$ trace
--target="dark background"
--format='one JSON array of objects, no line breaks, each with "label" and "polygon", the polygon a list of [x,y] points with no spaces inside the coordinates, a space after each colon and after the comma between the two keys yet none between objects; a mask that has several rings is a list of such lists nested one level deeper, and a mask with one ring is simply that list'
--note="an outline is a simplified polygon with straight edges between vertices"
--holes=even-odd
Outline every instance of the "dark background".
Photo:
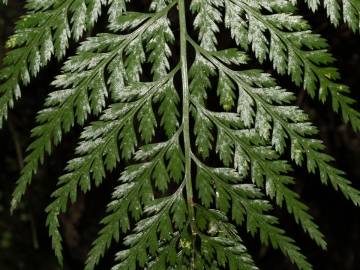
[{"label": "dark background", "polygon": [[[49,196],[55,187],[57,179],[61,174],[66,162],[72,155],[80,130],[76,129],[65,137],[61,146],[57,147],[52,157],[47,160],[34,178],[33,184],[28,191],[20,210],[11,216],[9,212],[9,202],[22,162],[26,147],[30,141],[30,130],[34,126],[36,113],[41,107],[46,96],[52,89],[49,84],[61,65],[54,60],[29,86],[23,88],[23,96],[9,115],[9,119],[0,133],[0,270],[16,270],[20,269],[31,270],[49,270],[58,269],[47,233],[44,209],[50,200]],[[356,208],[339,193],[321,185],[317,175],[310,175],[302,169],[296,169],[294,175],[298,181],[295,190],[300,193],[303,200],[311,209],[311,213],[325,235],[328,243],[328,251],[322,251],[307,237],[284,210],[276,209],[276,213],[280,218],[283,226],[297,242],[317,270],[360,270],[360,208]],[[80,196],[78,203],[70,207],[69,212],[61,217],[65,251],[65,269],[81,269],[92,241],[96,236],[99,221],[104,213],[106,204],[115,181],[106,181],[105,185],[92,191],[85,197]],[[339,116],[333,113],[329,104],[322,105],[318,102],[314,102],[299,89],[295,89],[299,95],[298,104],[310,114],[314,122],[320,128],[321,136],[327,146],[327,151],[336,158],[336,166],[345,171],[355,187],[360,188],[360,136],[352,131],[348,126],[343,124]],[[337,59],[337,65],[341,71],[343,82],[352,88],[352,97],[359,101],[360,73],[360,35],[353,34],[345,25],[335,29],[328,23],[323,9],[315,15],[303,8],[299,11],[309,19],[315,31],[328,38],[333,53]],[[249,249],[261,269],[291,270],[295,268],[281,253],[270,248],[261,247],[258,240],[245,236]],[[11,1],[7,7],[0,6],[0,60],[5,51],[3,46],[8,36],[12,33],[15,21],[23,13],[22,1]],[[110,268],[115,248],[112,248],[98,269],[104,270]],[[286,78],[277,78],[282,84],[294,88]]]}]

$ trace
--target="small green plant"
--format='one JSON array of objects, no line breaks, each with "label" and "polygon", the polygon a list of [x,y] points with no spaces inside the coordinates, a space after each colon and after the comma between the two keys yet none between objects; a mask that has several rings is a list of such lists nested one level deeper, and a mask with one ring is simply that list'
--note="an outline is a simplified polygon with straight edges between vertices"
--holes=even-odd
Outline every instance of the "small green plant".
[{"label": "small green plant", "polygon": [[[296,0],[151,0],[145,8],[130,0],[28,0],[26,6],[28,13],[17,22],[15,34],[6,43],[11,50],[4,59],[0,75],[0,120],[6,119],[8,110],[21,95],[21,86],[27,85],[55,55],[59,60],[64,58],[70,40],[81,41],[76,54],[69,58],[52,84],[58,89],[50,93],[37,117],[37,126],[32,130],[33,142],[29,147],[24,167],[13,194],[12,210],[16,209],[39,166],[74,125],[84,126],[74,158],[69,162],[47,209],[47,224],[57,259],[62,263],[62,240],[58,215],[66,211],[69,201],[75,202],[79,192],[87,193],[93,186],[101,185],[107,174],[121,163],[128,165],[121,174],[98,235],[88,256],[85,269],[93,270],[113,242],[121,242],[113,269],[257,269],[240,236],[247,232],[259,238],[263,244],[279,249],[300,269],[308,270],[313,268],[293,240],[287,236],[276,218],[271,215],[272,204],[285,208],[308,235],[322,248],[326,248],[324,237],[308,212],[308,208],[291,188],[295,180],[289,175],[294,165],[306,167],[310,173],[318,173],[323,184],[330,184],[356,205],[360,204],[360,192],[352,187],[342,171],[333,167],[331,157],[324,153],[324,144],[316,138],[318,132],[306,113],[294,104],[295,95],[279,86],[269,73],[250,67],[256,62],[271,61],[274,71],[281,75],[288,75],[297,87],[303,87],[310,96],[323,102],[330,100],[333,108],[356,131],[360,131],[360,113],[351,107],[355,101],[346,95],[349,91],[348,87],[338,82],[339,73],[333,65],[334,59],[329,52],[326,40],[313,33],[308,22],[296,14]],[[360,26],[360,0],[305,0],[313,12],[323,4],[332,23],[336,26],[345,21],[356,33]],[[104,9],[108,10],[108,31],[82,40],[84,32],[90,32]],[[234,48],[220,48],[218,33],[221,29],[227,30],[233,41]],[[98,116],[97,121],[87,124],[90,115]],[[291,152],[291,163],[285,160],[285,152]],[[151,72],[143,67],[151,64]]]}]

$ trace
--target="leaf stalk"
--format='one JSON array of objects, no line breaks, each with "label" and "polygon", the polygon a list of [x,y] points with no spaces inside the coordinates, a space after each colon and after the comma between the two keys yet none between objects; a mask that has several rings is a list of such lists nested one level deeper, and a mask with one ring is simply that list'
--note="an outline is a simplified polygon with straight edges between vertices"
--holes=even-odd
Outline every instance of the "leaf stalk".
[{"label": "leaf stalk", "polygon": [[183,113],[183,129],[185,164],[185,176],[186,192],[188,208],[190,219],[190,224],[192,236],[193,243],[192,244],[192,256],[191,269],[195,269],[195,240],[196,232],[195,215],[193,197],[193,188],[191,176],[191,148],[189,120],[190,119],[189,106],[190,102],[189,91],[188,66],[187,61],[187,32],[186,17],[185,0],[179,0],[178,3],[179,14],[180,34],[180,48],[181,70],[182,79]]}]

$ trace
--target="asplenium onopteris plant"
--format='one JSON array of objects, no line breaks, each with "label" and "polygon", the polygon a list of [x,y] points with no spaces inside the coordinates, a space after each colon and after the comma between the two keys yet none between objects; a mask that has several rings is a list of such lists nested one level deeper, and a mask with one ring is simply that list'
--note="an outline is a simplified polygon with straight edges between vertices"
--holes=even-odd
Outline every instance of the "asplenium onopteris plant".
[{"label": "asplenium onopteris plant", "polygon": [[[47,208],[47,224],[57,259],[62,263],[62,241],[59,214],[66,212],[69,202],[75,202],[79,192],[85,193],[105,180],[106,174],[122,164],[127,166],[120,176],[103,220],[101,229],[90,250],[84,269],[93,270],[112,244],[119,248],[113,269],[258,269],[240,236],[248,232],[265,244],[278,249],[301,269],[313,269],[292,238],[285,233],[272,211],[272,204],[285,208],[306,233],[322,248],[326,248],[325,238],[308,212],[308,208],[291,188],[294,181],[290,174],[294,166],[303,166],[311,173],[318,173],[323,184],[330,184],[356,205],[360,205],[360,192],[352,188],[343,171],[335,168],[307,114],[295,105],[295,93],[282,88],[270,74],[250,66],[269,60],[278,74],[289,76],[297,87],[305,89],[310,96],[323,102],[330,100],[333,109],[356,131],[360,131],[360,113],[351,107],[355,101],[346,95],[349,91],[348,87],[338,82],[339,76],[325,39],[312,32],[309,24],[297,13],[295,0],[156,0],[140,2],[129,0],[28,0],[26,6],[28,13],[18,21],[14,35],[8,41],[9,52],[0,71],[0,120],[6,119],[8,110],[21,95],[21,86],[27,85],[54,56],[60,61],[64,58],[70,40],[81,41],[75,54],[66,60],[61,71],[52,84],[57,90],[50,92],[37,118],[37,126],[32,130],[33,141],[29,147],[26,162],[13,194],[12,209],[16,209],[39,166],[74,125],[84,126],[74,158],[69,161]],[[356,0],[307,0],[308,7],[315,12],[322,3],[335,27],[343,21],[357,33],[360,27],[360,2]],[[84,32],[89,33],[103,10],[107,10],[108,31],[84,38]],[[225,49],[219,38],[220,29],[226,30],[234,45]],[[95,122],[87,123],[90,115],[98,118]],[[286,153],[290,153],[290,160],[286,161]]]}]

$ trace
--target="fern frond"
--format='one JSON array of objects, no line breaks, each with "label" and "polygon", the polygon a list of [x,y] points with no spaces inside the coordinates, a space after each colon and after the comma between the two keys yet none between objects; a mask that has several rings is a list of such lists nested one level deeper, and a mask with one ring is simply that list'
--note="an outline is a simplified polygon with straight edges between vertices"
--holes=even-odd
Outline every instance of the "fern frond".
[{"label": "fern frond", "polygon": [[[297,164],[301,165],[303,160],[303,155],[305,155],[308,161],[308,171],[313,173],[317,166],[319,170],[323,184],[329,180],[335,188],[340,190],[357,205],[359,204],[359,192],[349,185],[350,182],[343,177],[344,173],[332,167],[329,162],[333,159],[327,155],[320,152],[323,148],[321,141],[306,138],[305,136],[310,136],[318,132],[308,121],[307,116],[296,107],[286,106],[273,106],[273,102],[282,104],[293,100],[293,95],[275,86],[273,80],[265,75],[255,71],[235,72],[227,68],[220,62],[205,51],[201,51],[213,62],[209,62],[208,66],[215,66],[229,78],[233,79],[234,83],[238,84],[239,92],[239,112],[242,117],[242,121],[248,126],[255,122],[255,127],[263,138],[269,139],[272,131],[272,143],[278,152],[282,154],[285,143],[285,139],[290,138],[291,142],[292,158]],[[291,191],[283,189],[282,184],[277,183],[280,193],[290,205],[294,205],[293,201],[297,201],[295,194],[290,195]],[[293,212],[297,221],[298,219],[297,214],[303,215],[306,208],[302,203],[296,202],[298,209],[293,209],[289,208],[289,212]],[[322,240],[322,235],[318,231],[311,236],[324,248],[326,243]],[[222,139],[222,145],[230,148],[234,139],[225,140],[223,135],[219,135]],[[267,184],[270,187],[275,185],[272,180],[280,177],[269,177],[271,182]],[[308,221],[303,221],[303,228],[306,228]],[[256,116],[252,107],[257,106],[257,111]],[[274,166],[268,166],[267,170],[271,171]],[[276,200],[281,204],[282,196]],[[231,154],[231,150],[225,149],[226,153]],[[284,179],[286,184],[293,181]],[[200,52],[201,47],[195,46]],[[273,129],[269,123],[273,122]],[[203,119],[201,123],[207,123]],[[219,129],[218,134],[223,133]],[[219,125],[223,121],[218,121]],[[258,161],[262,157],[257,157]],[[261,89],[257,88],[260,84]],[[272,197],[276,194],[273,192]]]},{"label": "fern frond", "polygon": [[199,234],[201,245],[201,258],[200,255],[197,262],[200,268],[202,264],[210,266],[215,263],[218,268],[226,267],[227,265],[231,269],[240,269],[253,270],[258,269],[255,265],[254,261],[248,253],[234,225],[229,222],[229,220],[224,213],[214,209],[207,209],[197,205],[198,225],[200,230],[202,230]]},{"label": "fern frond", "polygon": [[[69,162],[66,169],[69,172],[60,178],[60,186],[52,195],[55,199],[47,208],[48,216],[47,223],[49,227],[51,237],[58,235],[58,214],[66,210],[68,200],[76,201],[78,185],[84,193],[91,189],[91,179],[95,180],[95,185],[101,184],[105,175],[105,169],[112,170],[120,159],[120,155],[125,160],[130,158],[134,152],[137,142],[135,132],[133,125],[134,117],[141,112],[154,97],[166,89],[167,84],[177,70],[177,68],[166,77],[159,81],[152,83],[135,83],[122,90],[124,90],[119,100],[124,102],[132,98],[133,102],[123,103],[118,103],[111,108],[105,111],[99,122],[93,123],[90,127],[86,128],[81,136],[82,141],[77,148],[76,153],[80,156]],[[147,123],[139,125],[139,131],[148,129]],[[54,247],[60,247],[60,241],[55,237],[53,244]],[[121,139],[121,155],[118,150],[118,139]],[[144,141],[148,138],[143,136]],[[63,259],[59,257],[60,262]]]},{"label": "fern frond", "polygon": [[[170,241],[177,235],[172,231],[174,230],[172,221],[174,218],[171,214],[172,211],[174,215],[178,213],[171,210],[175,208],[175,204],[180,203],[184,200],[182,193],[184,189],[185,183],[184,181],[179,187],[174,194],[154,201],[144,209],[144,215],[150,216],[139,221],[134,229],[133,234],[128,235],[124,240],[124,245],[129,246],[129,249],[123,250],[116,255],[116,260],[121,261],[111,269],[130,269],[138,263],[140,267],[144,267],[152,256],[160,257],[163,256],[164,249],[158,245],[163,242]],[[171,252],[170,254],[176,254],[176,252]],[[186,210],[184,202],[183,204]]]},{"label": "fern frond", "polygon": [[[270,244],[275,248],[279,248],[282,252],[288,256],[291,261],[297,265],[299,269],[312,269],[312,267],[306,260],[304,256],[300,253],[299,248],[295,245],[293,240],[285,235],[283,230],[277,227],[277,219],[274,217],[263,213],[270,210],[271,206],[266,201],[259,199],[261,193],[252,186],[244,185],[236,185],[233,190],[227,189],[228,193],[232,191],[232,200],[238,203],[240,215],[247,215],[246,226],[247,230],[253,235],[258,232],[262,243],[266,245]],[[207,229],[209,233],[214,234],[222,233],[221,227],[216,226],[219,220],[226,217],[225,213],[217,210],[213,211],[198,207],[200,213],[198,218],[203,223],[199,226],[206,228],[206,218],[209,214],[203,212],[210,212],[212,215]],[[221,194],[222,190],[221,184],[218,188],[215,183],[217,195],[218,199],[225,194]],[[246,198],[252,193],[252,197]],[[232,235],[233,240],[236,234]],[[218,183],[216,179],[214,181]]]},{"label": "fern frond", "polygon": [[[280,8],[275,5],[273,7],[265,1],[255,1],[254,7],[246,1],[239,1],[227,0],[225,3],[225,22],[236,42],[241,45],[250,43],[255,54],[259,61],[262,62],[268,57],[273,62],[273,66],[276,71],[281,74],[288,73],[296,85],[302,84],[303,88],[314,98],[317,94],[322,102],[325,102],[328,96],[331,96],[333,109],[341,114],[345,122],[350,122],[354,130],[358,131],[360,127],[360,113],[351,107],[356,101],[346,95],[349,91],[348,87],[335,81],[341,77],[336,68],[327,65],[334,63],[334,58],[327,50],[328,46],[326,41],[318,35],[311,32],[309,24],[304,19],[299,16],[291,15],[295,9],[290,5],[285,5]],[[269,10],[274,14],[266,15],[261,12],[262,8]],[[242,18],[245,14],[248,19],[248,24]],[[271,34],[269,40],[264,32]],[[243,48],[247,50],[247,45]],[[318,93],[315,92],[319,89]]]},{"label": "fern frond", "polygon": [[[39,112],[37,119],[40,125],[32,130],[32,136],[37,139],[28,147],[29,153],[25,159],[26,164],[17,183],[17,187],[13,194],[12,209],[15,209],[25,192],[26,188],[31,182],[33,174],[37,171],[39,164],[43,163],[45,154],[51,154],[52,144],[56,145],[61,142],[62,134],[69,132],[75,123],[82,126],[90,114],[97,115],[104,109],[106,99],[110,93],[113,101],[119,100],[126,81],[132,81],[131,76],[138,79],[139,73],[131,68],[139,65],[136,52],[132,54],[136,59],[127,58],[127,62],[123,61],[125,52],[131,50],[133,44],[142,44],[141,36],[150,25],[159,17],[163,16],[163,11],[155,14],[142,28],[127,35],[102,34],[96,37],[87,39],[79,48],[77,55],[70,58],[63,67],[63,74],[59,75],[52,84],[61,89],[50,94],[45,103],[46,108]],[[164,95],[172,94],[164,98],[164,102],[172,98],[174,105],[178,100],[177,95],[170,91],[164,91]],[[176,121],[168,122],[175,119],[168,119],[163,121],[169,125],[167,132],[171,132],[176,125]],[[106,74],[110,74],[108,81],[106,82]],[[107,83],[111,86],[109,92],[107,88]],[[171,113],[164,117],[172,116]]]},{"label": "fern frond", "polygon": [[204,1],[200,0],[196,0],[191,2],[190,10],[197,15],[194,20],[194,27],[199,29],[199,38],[201,42],[201,46],[210,51],[216,50],[217,41],[215,34],[219,32],[218,23],[222,21],[221,14],[218,8],[223,6],[223,0],[208,0]]},{"label": "fern frond", "polygon": [[[226,269],[253,270],[258,269],[240,236],[246,232],[254,237],[258,235],[262,244],[278,249],[299,269],[310,270],[312,266],[291,237],[287,236],[277,218],[271,214],[272,204],[285,208],[307,235],[321,248],[326,249],[325,238],[298,194],[291,189],[296,180],[291,176],[292,166],[285,157],[298,166],[306,166],[309,173],[319,172],[321,182],[339,190],[356,205],[360,205],[360,192],[352,187],[344,172],[333,167],[333,158],[325,153],[325,148],[307,114],[295,105],[295,95],[283,88],[267,73],[251,67],[253,62],[271,61],[274,70],[281,75],[289,75],[296,86],[302,86],[313,99],[316,95],[324,103],[330,95],[334,111],[341,113],[345,122],[350,122],[355,131],[360,131],[360,113],[353,109],[354,100],[347,96],[349,89],[338,82],[339,72],[333,67],[334,57],[329,53],[326,40],[311,32],[310,24],[296,13],[296,1],[270,0],[193,0],[188,6],[185,0],[152,0],[139,7],[130,0],[46,0],[31,0],[27,2],[28,15],[20,20],[15,34],[7,44],[14,49],[5,58],[5,66],[0,72],[0,119],[5,118],[9,107],[20,94],[20,85],[26,85],[55,54],[59,60],[64,57],[70,38],[77,42],[86,30],[92,29],[106,5],[108,9],[106,32],[85,39],[67,61],[53,83],[57,90],[50,93],[37,117],[37,125],[32,131],[33,141],[28,148],[26,162],[13,194],[12,209],[17,207],[39,166],[75,125],[83,127],[74,157],[69,161],[47,208],[47,225],[57,259],[62,263],[62,240],[59,215],[77,200],[78,192],[86,193],[105,181],[107,173],[117,168],[121,160],[124,166],[101,223],[102,227],[92,245],[86,261],[85,270],[94,270],[113,244],[119,248],[112,270],[159,269]],[[324,5],[333,24],[338,26],[341,18],[357,32],[359,25],[359,8],[355,0],[308,1],[309,7],[315,11],[320,4]],[[225,27],[229,31],[238,48],[230,48],[224,43],[219,51],[219,31]],[[91,123],[87,123],[90,116],[97,119]],[[254,58],[247,54],[250,49]]]},{"label": "fern frond", "polygon": [[[142,213],[142,206],[152,201],[154,197],[151,185],[151,180],[154,179],[156,188],[161,192],[164,192],[164,188],[169,184],[170,177],[174,182],[179,183],[181,179],[175,176],[182,173],[183,154],[180,149],[179,141],[179,135],[182,129],[179,129],[168,141],[141,147],[135,154],[135,159],[143,162],[129,167],[125,170],[120,179],[120,184],[115,190],[113,194],[113,201],[109,204],[108,209],[109,215],[103,219],[104,228],[100,232],[99,236],[93,244],[93,246],[89,254],[86,266],[87,270],[93,269],[110,245],[113,238],[118,241],[119,237],[119,229],[118,225],[120,225],[123,233],[126,233],[130,228],[129,220],[127,212],[130,212],[135,220],[139,220]],[[184,226],[185,220],[186,209],[184,201],[180,200],[179,193],[176,198],[172,198],[176,201],[176,206],[172,207],[172,212],[177,212],[173,217],[173,221],[176,227],[180,229]],[[164,161],[168,160],[168,165],[165,169]],[[175,161],[176,167],[171,166]],[[151,159],[151,161],[145,161]]]},{"label": "fern frond", "polygon": [[[31,183],[32,177],[37,170],[40,163],[43,163],[45,154],[51,154],[53,146],[61,142],[63,134],[69,132],[75,122],[82,125],[92,111],[95,114],[100,112],[105,104],[105,99],[108,95],[108,91],[105,83],[104,75],[106,66],[112,59],[116,53],[108,53],[96,54],[90,51],[85,51],[78,54],[67,62],[64,67],[64,73],[55,80],[53,84],[59,87],[63,87],[63,90],[59,90],[50,94],[45,103],[46,108],[39,112],[37,119],[39,125],[32,130],[32,136],[36,138],[28,148],[29,153],[25,159],[26,164],[21,173],[16,190],[14,192],[12,206],[14,210],[17,206],[25,192],[27,185]],[[106,40],[111,40],[109,35]],[[119,41],[113,38],[112,41]],[[95,40],[99,41],[99,37]]]},{"label": "fern frond", "polygon": [[[313,222],[312,218],[307,212],[308,208],[304,204],[299,201],[299,196],[288,188],[287,185],[295,183],[293,179],[286,175],[292,168],[285,162],[277,159],[277,154],[268,147],[259,145],[261,146],[252,147],[247,141],[251,135],[239,132],[234,136],[230,134],[235,132],[230,128],[221,124],[218,117],[211,116],[209,112],[205,112],[204,116],[209,117],[217,127],[224,130],[223,135],[218,138],[217,144],[225,145],[232,148],[236,151],[231,155],[231,151],[227,151],[231,156],[234,161],[235,166],[238,170],[239,175],[238,178],[243,178],[248,175],[251,167],[251,179],[257,186],[266,188],[266,192],[273,200],[276,196],[276,203],[281,207],[284,201],[289,213],[293,214],[297,223],[301,224],[304,231],[308,233],[311,238],[321,247],[326,248],[326,243],[323,238],[324,237],[319,230],[317,225]],[[204,187],[205,192],[209,192],[210,187]],[[227,142],[231,142],[230,146],[228,146]]]},{"label": "fern frond", "polygon": [[[6,42],[6,47],[12,49],[5,57],[3,61],[4,66],[0,71],[0,128],[2,125],[3,120],[7,118],[8,109],[13,107],[14,103],[21,95],[20,86],[29,84],[31,77],[36,77],[41,68],[45,66],[55,54],[58,60],[62,59],[65,54],[70,38],[78,41],[86,29],[90,29],[86,25],[93,25],[101,9],[101,5],[94,6],[94,2],[98,2],[98,0],[89,0],[86,2],[78,0],[44,1],[30,0],[26,5],[28,13],[17,22],[15,34]],[[92,8],[93,12],[88,14],[88,7]]]}]

